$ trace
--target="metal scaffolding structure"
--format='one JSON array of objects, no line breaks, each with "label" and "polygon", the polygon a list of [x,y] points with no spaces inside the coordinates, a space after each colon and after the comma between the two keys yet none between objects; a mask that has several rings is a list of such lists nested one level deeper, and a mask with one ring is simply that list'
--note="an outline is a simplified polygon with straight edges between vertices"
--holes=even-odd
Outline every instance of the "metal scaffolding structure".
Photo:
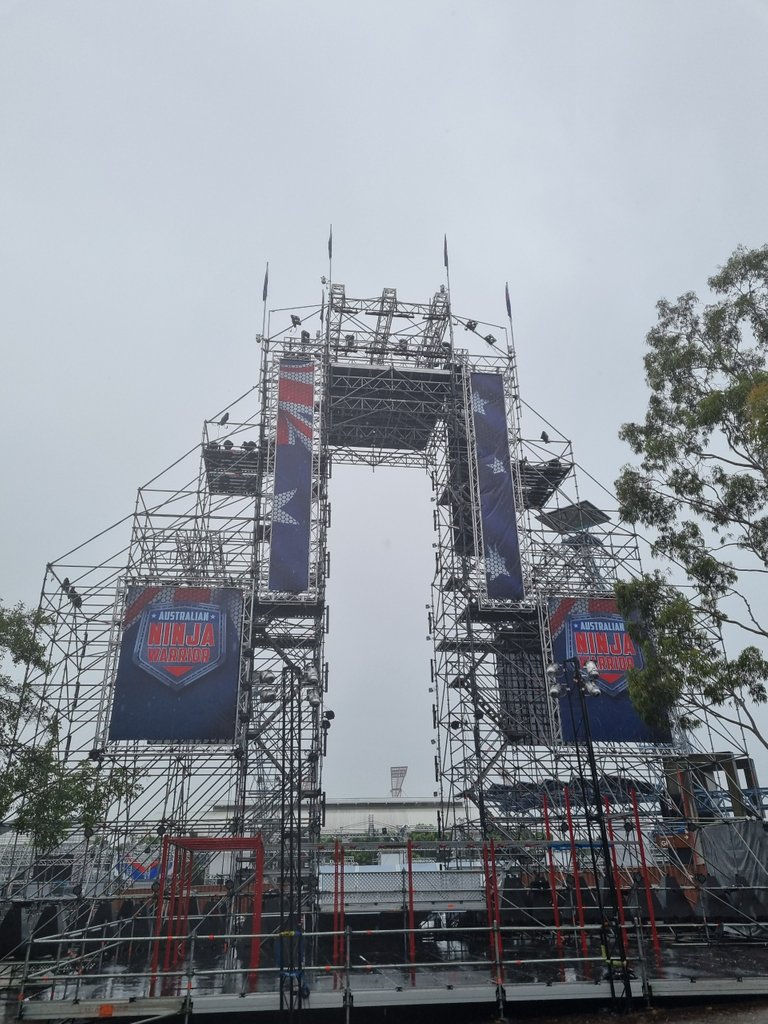
[{"label": "metal scaffolding structure", "polygon": [[[435,778],[442,803],[439,838],[449,842],[502,839],[500,873],[527,863],[525,841],[542,834],[542,808],[569,824],[571,840],[593,844],[590,804],[605,798],[617,817],[637,812],[653,819],[665,800],[694,799],[684,760],[693,748],[679,737],[671,744],[597,742],[595,746],[603,793],[594,793],[582,767],[580,745],[564,737],[558,704],[549,696],[545,668],[553,659],[550,614],[552,600],[608,601],[615,579],[639,572],[637,539],[610,514],[580,496],[574,453],[567,439],[526,436],[511,329],[454,315],[445,287],[426,303],[404,303],[390,287],[374,298],[351,299],[342,284],[331,284],[320,306],[274,311],[261,344],[260,381],[219,419],[205,423],[201,444],[139,491],[128,544],[108,555],[109,543],[125,530],[125,520],[47,567],[40,600],[49,666],[29,673],[25,684],[33,705],[20,725],[19,740],[51,750],[59,762],[98,777],[116,796],[87,826],[79,825],[54,856],[63,885],[79,898],[103,898],[156,875],[170,837],[197,837],[207,876],[235,886],[251,884],[255,868],[252,845],[234,840],[260,836],[260,887],[278,898],[281,928],[312,927],[318,914],[323,814],[322,766],[334,713],[324,707],[330,678],[324,656],[330,513],[328,487],[333,463],[420,469],[431,477],[436,543],[429,621],[432,643],[433,725],[436,731]],[[206,595],[217,589],[242,594],[236,723],[228,740],[169,742],[109,738],[117,669],[129,598],[136,588]],[[307,585],[298,590],[274,590],[270,572],[275,526],[285,512],[275,484],[281,367],[288,359],[311,368],[313,393],[310,421],[311,486]],[[516,600],[489,597],[486,581],[491,552],[484,546],[471,380],[479,372],[502,380],[525,594]],[[6,898],[37,899],[45,866],[21,835],[0,848],[0,867]],[[457,344],[456,331],[485,346],[480,356]],[[697,766],[700,781],[710,768]]]}]

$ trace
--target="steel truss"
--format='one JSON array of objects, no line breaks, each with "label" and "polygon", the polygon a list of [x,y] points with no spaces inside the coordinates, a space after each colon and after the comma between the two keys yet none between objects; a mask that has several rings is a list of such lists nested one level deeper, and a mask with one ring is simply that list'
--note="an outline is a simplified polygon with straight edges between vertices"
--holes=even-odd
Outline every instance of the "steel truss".
[{"label": "steel truss", "polygon": [[[23,724],[22,738],[39,745],[52,743],[59,761],[74,768],[85,763],[104,780],[126,780],[122,794],[92,827],[75,829],[60,853],[72,865],[67,884],[81,897],[125,890],[128,866],[158,863],[164,836],[263,837],[265,886],[281,893],[283,925],[292,927],[317,911],[323,803],[322,768],[332,716],[323,706],[329,678],[325,662],[328,488],[333,462],[423,469],[431,478],[437,541],[429,617],[436,740],[435,777],[442,800],[441,838],[526,840],[541,835],[542,795],[550,794],[552,813],[563,819],[562,787],[573,790],[573,835],[592,844],[589,803],[598,797],[585,786],[579,746],[563,742],[556,710],[548,696],[543,669],[552,659],[548,603],[552,597],[606,597],[615,579],[639,571],[636,537],[580,498],[571,443],[561,437],[535,440],[524,435],[515,355],[505,328],[456,316],[442,287],[428,304],[403,303],[392,288],[371,299],[351,299],[341,284],[332,284],[321,306],[289,311],[274,311],[261,344],[260,384],[232,405],[232,420],[206,422],[201,445],[139,491],[128,546],[106,554],[122,523],[48,566],[40,599],[50,670],[30,673],[26,684],[41,710],[58,721],[54,740],[34,713]],[[127,587],[234,587],[244,594],[237,725],[232,743],[171,743],[109,741],[108,733]],[[299,354],[315,365],[309,589],[300,594],[270,592],[268,572],[275,487],[275,443],[280,359]],[[475,371],[498,373],[504,381],[526,592],[524,601],[496,601],[487,597],[469,376]],[[604,792],[615,814],[631,813],[631,793],[639,794],[642,813],[653,816],[665,789],[664,759],[673,749],[629,744],[596,744]],[[40,890],[35,851],[19,837],[0,849],[6,892],[32,899]],[[235,884],[253,868],[234,843],[229,862],[208,867]],[[488,353],[478,356],[456,345],[454,331],[461,328],[483,339]],[[558,517],[576,508],[582,516],[569,531]]]}]

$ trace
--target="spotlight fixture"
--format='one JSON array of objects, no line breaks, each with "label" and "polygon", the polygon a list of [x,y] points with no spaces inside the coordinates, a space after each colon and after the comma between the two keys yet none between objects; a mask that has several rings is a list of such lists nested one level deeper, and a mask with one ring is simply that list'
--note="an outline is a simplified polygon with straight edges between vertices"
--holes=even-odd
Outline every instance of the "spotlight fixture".
[{"label": "spotlight fixture", "polygon": [[305,685],[316,686],[320,680],[316,666],[312,663],[311,663],[305,667],[302,680]]},{"label": "spotlight fixture", "polygon": [[489,333],[488,335],[484,336],[484,340],[491,346],[495,346],[497,343],[497,339],[493,335]]},{"label": "spotlight fixture", "polygon": [[301,326],[302,322],[301,318],[295,314],[291,314],[291,321],[293,327],[297,327]]},{"label": "spotlight fixture", "polygon": [[472,320],[467,320],[464,325],[465,329],[472,332],[476,331],[479,322]]}]

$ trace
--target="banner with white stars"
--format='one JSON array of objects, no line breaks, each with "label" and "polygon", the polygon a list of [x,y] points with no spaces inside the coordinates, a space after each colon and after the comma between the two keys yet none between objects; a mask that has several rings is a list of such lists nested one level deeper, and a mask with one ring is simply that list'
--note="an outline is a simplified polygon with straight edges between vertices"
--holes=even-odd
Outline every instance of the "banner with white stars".
[{"label": "banner with white stars", "polygon": [[269,590],[278,592],[299,593],[308,590],[311,519],[313,424],[314,420],[314,362],[306,357],[281,359],[279,363],[278,408],[269,572]]},{"label": "banner with white stars", "polygon": [[503,380],[500,374],[475,372],[470,375],[472,412],[474,426],[479,487],[483,552],[485,563],[487,592],[489,599],[518,600],[524,598],[524,592],[516,514],[516,506],[508,441],[506,412]]}]

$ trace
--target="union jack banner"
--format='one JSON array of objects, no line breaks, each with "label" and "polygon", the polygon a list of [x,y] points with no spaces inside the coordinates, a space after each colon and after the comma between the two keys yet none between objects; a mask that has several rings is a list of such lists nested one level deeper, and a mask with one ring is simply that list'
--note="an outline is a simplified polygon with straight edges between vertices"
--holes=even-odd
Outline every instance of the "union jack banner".
[{"label": "union jack banner", "polygon": [[301,593],[309,588],[309,570],[315,366],[311,359],[303,358],[282,358],[279,363],[278,404],[269,575],[269,590],[278,592]]}]

